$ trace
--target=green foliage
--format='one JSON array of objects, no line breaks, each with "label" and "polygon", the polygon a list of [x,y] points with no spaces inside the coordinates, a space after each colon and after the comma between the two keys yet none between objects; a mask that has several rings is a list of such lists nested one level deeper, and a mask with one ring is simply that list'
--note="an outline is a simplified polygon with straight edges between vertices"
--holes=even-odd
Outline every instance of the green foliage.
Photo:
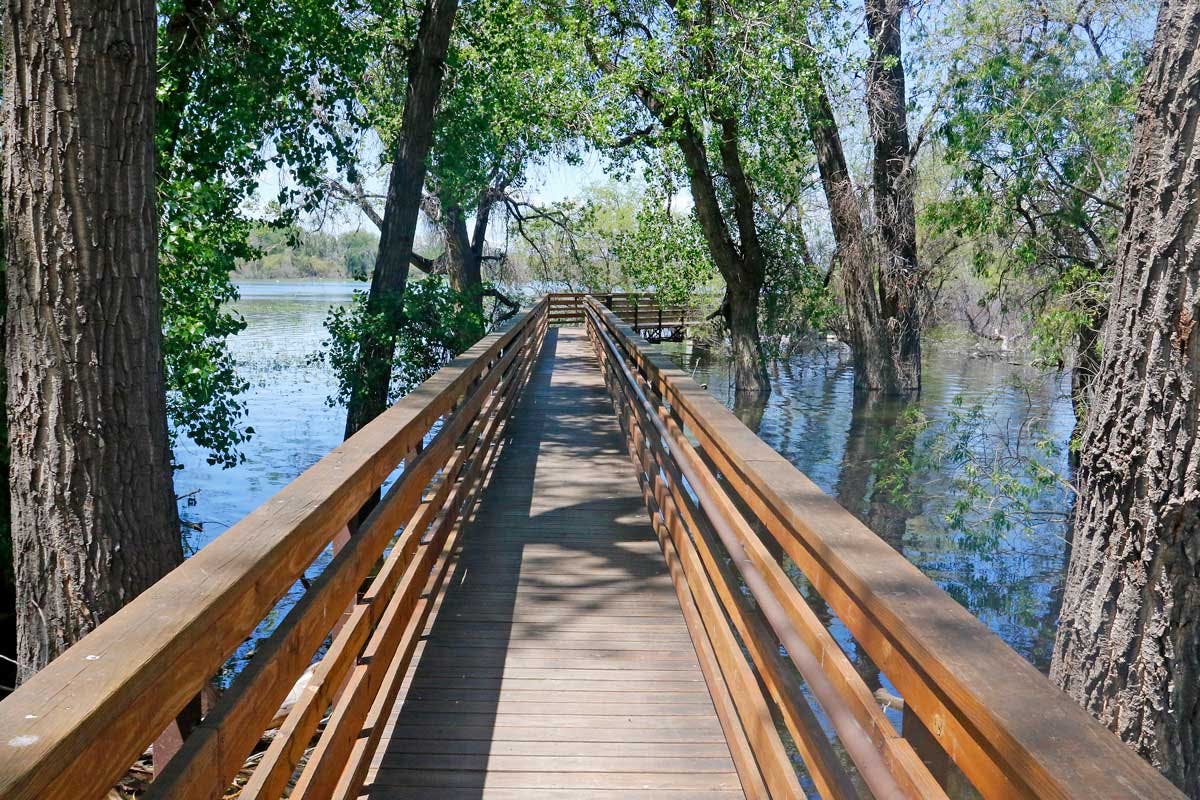
[{"label": "green foliage", "polygon": [[759,222],[764,250],[767,254],[768,271],[760,306],[760,326],[766,356],[770,358],[786,357],[803,344],[812,335],[829,329],[841,312],[837,301],[827,284],[827,276],[812,262],[803,233],[798,224],[787,224],[766,217]]},{"label": "green foliage", "polygon": [[946,158],[958,174],[948,198],[928,209],[927,218],[939,229],[978,240],[974,268],[991,282],[991,298],[1026,307],[1033,326],[1036,354],[1048,364],[1058,362],[1081,329],[1095,324],[1105,305],[1116,237],[1121,222],[1122,182],[1129,151],[1136,90],[1144,58],[1145,41],[1138,9],[1104,0],[1078,3],[1034,7],[1018,3],[968,3],[946,21],[961,43],[951,54],[949,91],[942,129]]},{"label": "green foliage", "polygon": [[[766,256],[769,272],[761,299],[768,351],[828,324],[833,300],[824,288],[824,275],[812,264],[796,212],[802,194],[811,188],[815,179],[809,132],[795,121],[816,67],[799,31],[806,26],[814,5],[765,0],[729,5],[695,1],[672,3],[583,0],[569,5],[560,23],[583,42],[595,66],[589,138],[625,174],[639,170],[652,189],[640,203],[635,226],[617,240],[623,269],[635,286],[656,289],[674,300],[716,278],[713,242],[719,235],[737,247],[751,247],[739,215],[731,179],[734,150],[752,196],[754,233]],[[696,213],[684,218],[667,210],[667,197],[674,189],[711,176],[723,233],[704,236]],[[690,147],[707,162],[701,167],[684,157]]]},{"label": "green foliage", "polygon": [[610,183],[605,185],[583,187],[579,198],[549,205],[538,214],[522,222],[510,261],[516,271],[510,278],[517,283],[532,283],[540,290],[557,290],[607,292],[626,287],[625,267],[617,250],[617,243],[636,229],[639,206],[639,189]]},{"label": "green foliage", "polygon": [[632,288],[656,292],[662,305],[676,305],[685,303],[716,279],[717,273],[698,222],[693,214],[679,214],[670,209],[670,195],[657,191],[645,193],[641,207],[637,211],[632,231],[618,233],[614,243],[614,253]]},{"label": "green foliage", "polygon": [[[322,344],[323,350],[313,358],[331,367],[338,381],[337,395],[328,399],[330,404],[348,405],[355,387],[370,385],[369,380],[379,373],[363,375],[363,370],[386,370],[389,382],[389,402],[393,402],[410,392],[453,358],[474,344],[484,323],[467,300],[436,277],[410,282],[403,297],[403,309],[385,309],[373,314],[367,311],[367,292],[355,292],[352,302],[344,307],[332,309],[326,319],[327,338]],[[363,341],[393,341],[394,357],[390,364],[377,365],[361,357]]]},{"label": "green foliage", "polygon": [[167,216],[160,231],[161,250],[160,275],[163,310],[163,349],[168,417],[174,433],[181,431],[209,453],[208,462],[229,467],[241,460],[239,448],[254,431],[241,423],[246,411],[238,396],[247,390],[249,384],[237,375],[236,366],[225,340],[244,329],[246,323],[226,305],[238,296],[227,271],[236,255],[251,253],[246,243],[249,228],[238,218],[211,225],[193,224],[192,213],[213,196],[201,188],[180,205],[178,211]]},{"label": "green foliage", "polygon": [[238,262],[257,256],[248,238],[255,221],[246,209],[268,167],[288,176],[265,221],[286,225],[299,211],[315,206],[315,193],[329,158],[346,163],[350,155],[338,125],[355,117],[353,86],[365,65],[367,41],[357,23],[365,8],[358,0],[330,3],[323,0],[229,0],[209,5],[168,0],[159,6],[158,163],[165,374],[172,431],[184,433],[210,452],[210,461],[228,466],[240,460],[238,448],[253,431],[244,426],[246,383],[238,377],[225,340],[245,326],[227,304],[238,296],[229,276]]},{"label": "green foliage", "polygon": [[964,545],[976,553],[994,552],[1002,535],[1013,530],[1034,534],[1051,518],[1064,519],[1068,502],[1063,496],[1073,491],[1058,472],[1063,450],[1044,420],[1030,410],[1018,430],[1001,430],[983,404],[969,404],[958,394],[947,408],[946,418],[934,424],[919,408],[906,409],[883,449],[888,462],[881,470],[877,490],[886,492],[889,501],[906,508],[923,498],[921,487],[935,476],[949,478],[948,501],[943,513],[949,528],[961,536]]},{"label": "green foliage", "polygon": [[[455,24],[436,121],[434,145],[429,157],[427,182],[444,207],[456,206],[471,214],[489,187],[506,191],[523,186],[529,167],[554,154],[569,162],[576,161],[574,143],[588,100],[582,89],[580,48],[548,23],[544,5],[526,0],[486,0],[461,5]],[[415,28],[412,21],[378,19],[370,24],[376,51],[358,95],[369,119],[390,154],[401,124],[405,98],[406,59]]]}]

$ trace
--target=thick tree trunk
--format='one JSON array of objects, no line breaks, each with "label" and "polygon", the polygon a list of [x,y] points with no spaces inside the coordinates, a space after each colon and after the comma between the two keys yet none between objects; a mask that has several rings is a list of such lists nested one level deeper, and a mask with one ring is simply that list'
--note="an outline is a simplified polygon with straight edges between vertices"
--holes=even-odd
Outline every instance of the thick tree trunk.
[{"label": "thick tree trunk", "polygon": [[1200,470],[1200,164],[1200,0],[1166,0],[1161,7],[1151,57],[1141,90],[1127,190],[1128,194],[1101,360],[1083,442],[1073,547],[1051,673],[1054,680],[1193,797],[1200,796]]},{"label": "thick tree trunk", "polygon": [[21,679],[29,676],[182,561],[182,549],[171,476],[161,358],[155,191],[155,5],[153,0],[13,0],[7,7],[4,131],[4,220],[7,245],[7,356],[13,529],[17,580]]},{"label": "thick tree trunk", "polygon": [[[409,58],[406,101],[394,155],[382,222],[379,247],[367,303],[368,313],[388,315],[397,321],[401,314],[427,167],[427,159],[433,141],[434,117],[441,89],[446,58],[458,0],[426,0],[413,49]],[[361,347],[360,369],[348,407],[345,435],[347,439],[387,408],[394,346],[392,339],[366,336]]]},{"label": "thick tree trunk", "polygon": [[[17,653],[17,634],[16,593],[11,524],[7,408],[0,406],[0,653],[14,660]],[[0,262],[0,304],[0,336],[0,361],[5,361],[5,339],[6,275],[4,264]],[[17,672],[12,662],[0,658],[0,698],[9,691],[3,687],[15,687],[17,680]],[[7,396],[7,376],[5,370],[0,370],[0,396]],[[5,250],[3,238],[2,218],[0,218],[0,259]]]},{"label": "thick tree trunk", "polygon": [[461,293],[481,284],[481,272],[479,263],[474,254],[466,222],[466,214],[460,206],[449,206],[442,211],[443,236],[446,246],[447,274],[451,288]]},{"label": "thick tree trunk", "polygon": [[[764,397],[770,393],[770,382],[762,354],[758,323],[759,311],[758,301],[761,293],[762,281],[735,280],[727,285],[727,318],[733,362],[736,394],[745,397]],[[743,405],[754,405],[747,400],[743,400]]]},{"label": "thick tree trunk", "polygon": [[[870,252],[854,185],[847,163],[842,142],[824,81],[819,73],[805,94],[805,111],[810,137],[813,141],[818,170],[829,207],[835,245],[834,264],[839,271],[846,310],[846,333],[855,369],[855,386],[860,389],[879,390],[888,388],[891,382],[886,338],[882,335],[881,310],[873,274]],[[804,30],[805,41],[810,50],[814,50]]]},{"label": "thick tree trunk", "polygon": [[731,341],[736,394],[770,394],[770,384],[762,352],[758,328],[758,305],[765,277],[765,264],[753,219],[753,197],[741,168],[735,131],[726,126],[722,146],[722,160],[734,191],[735,216],[743,246],[739,249],[731,235],[723,215],[703,142],[691,123],[684,122],[677,142],[683,154],[697,217],[711,256],[726,283],[725,313]]},{"label": "thick tree trunk", "polygon": [[[828,203],[835,244],[834,264],[839,271],[846,310],[846,339],[852,351],[856,389],[894,393],[912,389],[912,363],[916,364],[916,382],[919,387],[919,328],[903,319],[920,307],[906,301],[907,295],[898,295],[894,286],[908,286],[889,276],[889,267],[875,262],[885,260],[876,250],[894,250],[889,241],[911,242],[912,263],[915,269],[915,213],[907,213],[913,229],[881,234],[879,247],[871,248],[826,85],[817,65],[813,65],[811,84],[803,95],[804,111],[822,185]],[[907,130],[904,126],[899,135],[884,137],[889,144],[880,162],[880,147],[875,148],[877,168],[897,163],[886,154],[903,148],[907,165]],[[912,211],[911,169],[907,171],[908,186],[895,206],[896,212]],[[886,175],[875,174],[877,214],[882,180],[885,198],[894,192]],[[874,84],[884,80],[889,62],[875,59],[872,91],[879,91]],[[897,94],[903,110],[903,71],[899,71],[899,81],[888,85],[893,105]],[[816,51],[806,30],[799,32],[806,51]],[[893,46],[899,55],[898,12],[896,8]],[[903,114],[896,118],[901,126],[907,125]],[[914,342],[909,334],[916,329],[918,338]]]},{"label": "thick tree trunk", "polygon": [[868,31],[872,44],[868,65],[867,88],[868,119],[874,146],[873,169],[873,196],[879,243],[879,300],[884,329],[879,332],[888,339],[890,385],[883,387],[895,391],[916,391],[921,387],[921,294],[923,290],[923,277],[918,267],[913,165],[907,123],[905,76],[902,58],[900,19],[906,0],[867,0],[865,5]]}]

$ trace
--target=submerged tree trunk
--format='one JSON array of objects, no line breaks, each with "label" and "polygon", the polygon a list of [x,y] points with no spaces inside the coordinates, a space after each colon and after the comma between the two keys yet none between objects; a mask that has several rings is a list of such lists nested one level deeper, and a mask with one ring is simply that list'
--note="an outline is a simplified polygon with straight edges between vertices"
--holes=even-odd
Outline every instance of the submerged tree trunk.
[{"label": "submerged tree trunk", "polygon": [[1161,8],[1151,56],[1140,95],[1127,190],[1127,202],[1105,335],[1081,456],[1073,547],[1051,675],[1064,689],[1193,797],[1200,796],[1200,471],[1200,125],[1200,0],[1166,0]]},{"label": "submerged tree trunk", "polygon": [[818,77],[806,96],[805,110],[810,136],[813,142],[819,174],[829,207],[835,245],[834,263],[839,270],[846,309],[846,332],[855,368],[856,388],[883,389],[888,383],[886,341],[881,334],[881,315],[865,231],[853,181],[845,158],[843,146],[824,82]]},{"label": "submerged tree trunk", "polygon": [[[440,94],[446,58],[458,0],[426,0],[408,65],[407,90],[401,128],[396,144],[380,233],[380,242],[367,302],[367,311],[372,315],[385,315],[395,322],[400,320],[427,167],[427,158],[433,142],[434,116]],[[385,410],[388,405],[394,344],[392,338],[366,335],[360,349],[360,365],[348,406],[345,434],[348,438]]]},{"label": "submerged tree trunk", "polygon": [[765,262],[754,220],[753,195],[741,165],[736,127],[731,120],[722,123],[721,159],[732,190],[735,220],[742,247],[736,246],[723,214],[704,144],[699,133],[690,122],[684,122],[677,143],[683,154],[697,217],[711,256],[726,284],[724,311],[729,332],[734,366],[735,391],[740,395],[766,395],[771,391],[758,329],[758,306],[766,275]]},{"label": "submerged tree trunk", "polygon": [[[811,65],[807,90],[803,95],[804,111],[822,185],[828,203],[835,245],[834,264],[839,271],[846,312],[846,338],[852,352],[856,389],[894,394],[920,388],[919,301],[923,287],[916,266],[915,214],[912,197],[912,176],[904,102],[904,74],[900,66],[899,7],[884,7],[885,0],[875,0],[867,7],[874,40],[891,55],[872,58],[868,99],[875,153],[874,189],[877,221],[881,229],[876,248],[871,246],[826,85],[818,64]],[[816,50],[806,29],[802,29],[799,59]],[[884,219],[896,217],[901,225],[890,230]],[[876,27],[882,13],[887,24]]]},{"label": "submerged tree trunk", "polygon": [[879,244],[879,298],[883,329],[878,332],[888,341],[887,385],[880,388],[901,392],[919,390],[921,386],[921,305],[924,279],[918,267],[913,165],[907,124],[905,74],[902,59],[900,19],[906,0],[867,0],[865,5],[868,31],[872,44],[868,65],[867,90],[868,119],[874,146],[873,165],[873,196]]},{"label": "submerged tree trunk", "polygon": [[64,0],[55,5],[35,0],[13,0],[5,20],[4,221],[7,246],[7,356],[12,515],[16,567],[20,679],[27,678],[180,562],[182,554],[168,443],[161,352],[155,189],[155,4],[150,0]]}]

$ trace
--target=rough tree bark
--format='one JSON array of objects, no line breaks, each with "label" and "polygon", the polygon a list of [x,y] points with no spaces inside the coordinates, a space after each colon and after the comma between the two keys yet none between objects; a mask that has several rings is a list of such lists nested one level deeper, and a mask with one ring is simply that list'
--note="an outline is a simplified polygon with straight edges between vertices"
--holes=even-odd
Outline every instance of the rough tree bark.
[{"label": "rough tree bark", "polygon": [[888,361],[885,365],[885,389],[896,391],[918,391],[921,385],[920,308],[924,280],[918,266],[913,161],[907,123],[905,75],[902,60],[900,21],[906,0],[865,0],[868,33],[872,43],[867,75],[867,98],[868,118],[873,144],[873,197],[879,244],[879,300],[883,329],[878,332],[888,340]]},{"label": "rough tree bark", "polygon": [[[433,142],[434,118],[442,83],[446,56],[459,0],[426,0],[408,66],[407,90],[401,130],[396,142],[381,228],[380,242],[367,302],[368,313],[397,316],[401,313],[427,168],[427,158]],[[394,346],[391,338],[364,337],[360,351],[360,368],[348,407],[345,435],[347,439],[387,408]]]},{"label": "rough tree bark", "polygon": [[1127,188],[1127,200],[1101,360],[1082,448],[1073,545],[1051,675],[1063,688],[1194,798],[1200,793],[1200,501],[1200,215],[1200,0],[1166,0],[1161,7],[1150,60],[1141,90]]},{"label": "rough tree bark", "polygon": [[[900,60],[899,16],[903,5],[874,0],[867,5],[871,37],[877,50],[870,60],[868,100],[875,164],[873,178],[878,232],[876,246],[872,247],[828,93],[819,65],[811,65],[810,85],[803,97],[804,111],[823,189],[829,206],[836,250],[834,260],[840,275],[846,311],[846,339],[851,348],[857,389],[897,394],[920,388],[919,302],[923,278],[916,270],[915,214],[912,197],[912,173],[904,101],[904,76]],[[802,58],[815,49],[807,29],[801,29]],[[886,222],[896,217],[899,228]]]},{"label": "rough tree bark", "polygon": [[5,22],[4,223],[7,246],[7,353],[12,512],[17,580],[20,678],[26,678],[182,561],[182,549],[171,475],[161,357],[155,190],[155,5],[153,0],[11,0]]},{"label": "rough tree bark", "polygon": [[870,256],[870,252],[854,185],[845,156],[842,142],[824,81],[819,74],[804,97],[809,134],[813,142],[819,174],[829,207],[835,245],[834,262],[840,273],[847,318],[846,331],[855,367],[855,383],[858,388],[881,389],[887,385],[886,365],[888,361],[885,338],[881,334],[881,312]]}]

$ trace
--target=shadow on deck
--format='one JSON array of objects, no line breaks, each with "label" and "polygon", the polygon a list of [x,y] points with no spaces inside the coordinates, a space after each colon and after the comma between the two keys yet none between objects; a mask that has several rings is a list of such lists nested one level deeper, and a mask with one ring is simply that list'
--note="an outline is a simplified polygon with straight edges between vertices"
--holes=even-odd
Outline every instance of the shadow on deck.
[{"label": "shadow on deck", "polygon": [[473,520],[467,525],[452,577],[403,688],[402,698],[386,729],[363,791],[365,797],[395,800],[411,798],[735,798],[743,795],[658,543],[647,521],[646,511],[593,350],[582,329],[550,329],[536,370],[514,415],[513,431]]}]

